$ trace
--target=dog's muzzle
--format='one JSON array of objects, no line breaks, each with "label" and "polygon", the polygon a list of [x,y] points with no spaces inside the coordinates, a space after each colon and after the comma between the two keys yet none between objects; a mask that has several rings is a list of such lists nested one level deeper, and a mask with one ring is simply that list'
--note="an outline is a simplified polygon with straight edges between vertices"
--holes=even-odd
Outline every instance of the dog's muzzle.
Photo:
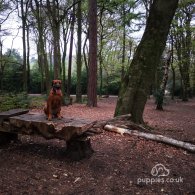
[{"label": "dog's muzzle", "polygon": [[60,84],[57,84],[53,85],[53,88],[58,89],[62,88],[61,87],[61,85]]}]

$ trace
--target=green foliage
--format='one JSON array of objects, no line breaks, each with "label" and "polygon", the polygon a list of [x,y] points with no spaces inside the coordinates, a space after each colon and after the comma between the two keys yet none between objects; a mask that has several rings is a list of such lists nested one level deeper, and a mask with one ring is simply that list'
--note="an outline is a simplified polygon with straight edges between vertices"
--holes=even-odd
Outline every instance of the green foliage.
[{"label": "green foliage", "polygon": [[44,107],[46,100],[46,95],[30,95],[30,96],[25,93],[20,93],[16,94],[12,93],[5,93],[1,92],[0,97],[0,112],[5,111],[12,109],[20,108],[29,109],[33,109],[38,108],[36,109],[41,109]]},{"label": "green foliage", "polygon": [[118,95],[119,91],[120,83],[120,81],[115,79],[114,81],[113,79],[113,81],[109,83],[108,88],[108,94],[117,95]]},{"label": "green foliage", "polygon": [[20,55],[17,50],[13,49],[14,50],[8,50],[4,55],[2,59],[3,63],[4,69],[2,77],[1,90],[15,92],[21,92],[22,88],[22,76],[23,78],[22,69],[22,59]]},{"label": "green foliage", "polygon": [[[176,72],[176,76],[175,85],[174,96],[181,97],[182,95],[182,91],[181,80],[179,76],[179,72],[177,70]],[[167,85],[167,90],[171,92],[171,95],[173,93],[172,90],[173,81],[172,80],[172,76],[171,74],[168,82]]]},{"label": "green foliage", "polygon": [[0,111],[3,112],[1,111],[6,111],[11,109],[20,108],[28,108],[29,104],[29,102],[28,97],[26,93],[21,93],[17,94],[11,93],[2,93],[0,96]]},{"label": "green foliage", "polygon": [[[87,74],[86,69],[83,69],[81,73],[81,88],[82,94],[86,94],[87,92]],[[74,71],[72,75],[72,79],[71,82],[72,80],[71,87],[71,94],[76,94],[76,88],[77,82],[76,71]]]},{"label": "green foliage", "polygon": [[34,108],[40,109],[44,107],[47,97],[46,95],[30,95],[32,96],[28,96],[29,106],[30,109],[36,109]]},{"label": "green foliage", "polygon": [[37,63],[34,63],[31,69],[30,76],[31,74],[30,83],[30,93],[36,93],[34,94],[38,93],[41,93],[41,73],[40,71]]}]

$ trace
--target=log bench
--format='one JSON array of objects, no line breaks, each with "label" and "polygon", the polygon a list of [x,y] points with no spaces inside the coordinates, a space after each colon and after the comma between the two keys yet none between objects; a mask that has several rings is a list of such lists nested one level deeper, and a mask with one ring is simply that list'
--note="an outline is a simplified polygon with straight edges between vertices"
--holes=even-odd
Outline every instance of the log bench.
[{"label": "log bench", "polygon": [[66,141],[66,155],[70,158],[74,160],[79,160],[83,158],[90,157],[93,152],[93,150],[91,146],[90,139],[85,133],[88,130],[95,124],[89,120],[83,119],[77,119],[65,117],[60,120],[58,119],[52,119],[52,121],[47,120],[44,114],[36,113],[32,113],[27,110],[19,109],[15,109],[9,111],[0,113],[0,145],[6,144],[13,140],[15,140],[18,138],[18,134],[33,135],[38,135],[43,137],[47,139],[52,139],[57,138]]}]

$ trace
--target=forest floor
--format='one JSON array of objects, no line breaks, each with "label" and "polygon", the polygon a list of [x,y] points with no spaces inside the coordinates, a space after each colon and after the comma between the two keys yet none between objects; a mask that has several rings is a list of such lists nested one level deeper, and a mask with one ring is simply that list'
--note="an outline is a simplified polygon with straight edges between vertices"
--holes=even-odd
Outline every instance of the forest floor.
[{"label": "forest floor", "polygon": [[[159,143],[134,136],[123,136],[111,132],[103,131],[103,133],[91,137],[92,146],[95,152],[89,159],[85,159],[78,162],[73,162],[69,160],[64,156],[65,148],[65,143],[56,139],[48,141],[40,137],[20,136],[21,143],[12,143],[8,146],[0,148],[0,195],[35,194],[42,194],[85,195],[115,195],[123,194],[132,195],[136,194],[145,195],[158,195],[162,194],[171,195],[195,194],[195,155],[184,150],[173,147],[165,144]],[[144,119],[147,124],[154,128],[152,131],[181,140],[190,142],[195,144],[195,99],[192,99],[188,102],[174,101],[168,100],[164,107],[164,111],[156,111],[154,103],[151,99],[148,100],[144,114]],[[89,108],[82,104],[74,104],[67,107],[63,107],[62,112],[65,117],[86,118],[93,120],[104,120],[112,118],[116,103],[116,98],[111,97],[99,100],[97,108]],[[150,172],[156,167],[161,166],[160,172],[156,176]],[[164,176],[161,175],[164,170],[166,172]],[[39,110],[32,110],[35,111],[43,112]]]}]

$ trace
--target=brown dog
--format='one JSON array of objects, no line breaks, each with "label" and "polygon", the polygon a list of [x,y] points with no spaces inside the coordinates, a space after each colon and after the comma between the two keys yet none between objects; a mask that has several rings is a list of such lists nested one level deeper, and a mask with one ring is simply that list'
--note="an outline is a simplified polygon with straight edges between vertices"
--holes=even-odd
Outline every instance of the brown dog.
[{"label": "brown dog", "polygon": [[52,88],[49,95],[47,102],[47,106],[44,109],[44,111],[49,121],[50,120],[51,120],[53,116],[59,118],[57,119],[61,119],[62,117],[60,113],[61,112],[62,100],[61,82],[61,81],[62,80],[53,80],[52,83]]}]

